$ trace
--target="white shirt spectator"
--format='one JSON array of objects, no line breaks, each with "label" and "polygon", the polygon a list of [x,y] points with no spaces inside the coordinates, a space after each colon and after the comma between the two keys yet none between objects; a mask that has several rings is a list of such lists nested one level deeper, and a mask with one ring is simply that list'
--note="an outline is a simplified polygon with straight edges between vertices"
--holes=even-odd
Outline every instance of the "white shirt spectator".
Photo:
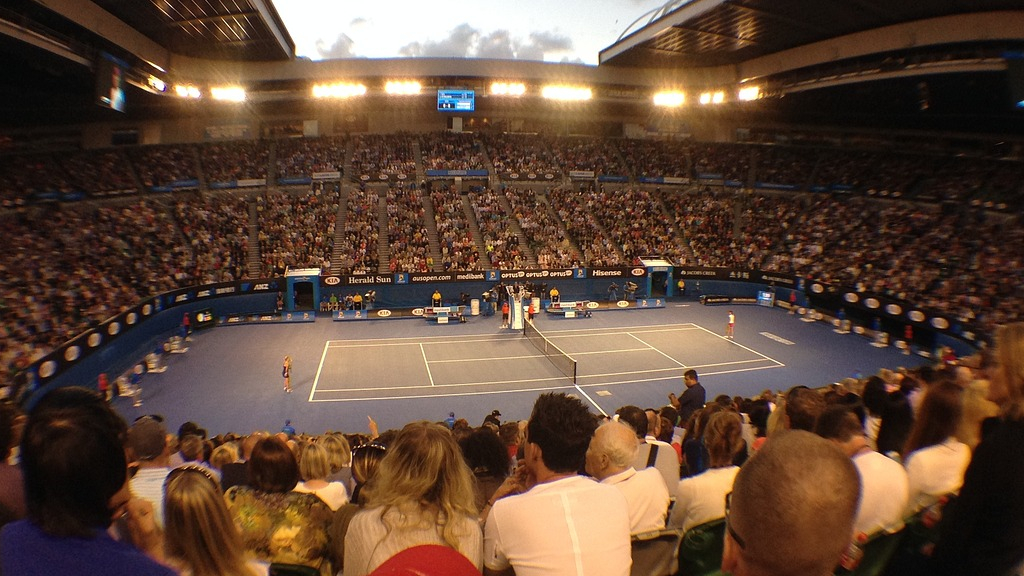
[{"label": "white shirt spectator", "polygon": [[638,471],[632,467],[624,471],[605,478],[601,483],[615,486],[623,495],[627,502],[629,513],[631,535],[665,528],[670,500],[668,491],[661,476],[656,469],[649,468]]},{"label": "white shirt spectator", "polygon": [[958,491],[962,485],[965,471],[971,459],[971,452],[968,446],[951,437],[941,443],[917,450],[907,456],[905,464],[908,476],[909,488],[909,507],[906,511],[909,515],[934,502],[941,496]]},{"label": "white shirt spectator", "polygon": [[638,471],[648,467],[648,461],[652,447],[657,446],[658,448],[654,466],[662,476],[666,487],[671,497],[676,497],[676,491],[680,478],[679,472],[680,468],[679,456],[675,450],[670,444],[658,440],[648,435],[640,445],[634,465]]},{"label": "white shirt spectator", "polygon": [[735,466],[720,468],[711,468],[698,475],[683,479],[678,484],[676,501],[669,520],[670,525],[685,531],[699,525],[725,516],[725,495],[732,491],[733,482],[740,468]]},{"label": "white shirt spectator", "polygon": [[517,576],[626,576],[630,573],[631,559],[628,510],[626,500],[617,489],[576,475],[535,486],[527,492],[498,500],[488,515],[484,533],[484,565],[489,569],[498,571],[513,567]]},{"label": "white shirt spectator", "polygon": [[853,456],[852,460],[859,472],[861,481],[861,498],[854,526],[855,537],[861,533],[870,535],[881,530],[892,532],[902,528],[904,513],[907,508],[909,495],[909,485],[907,473],[899,463],[873,450],[865,450]]}]

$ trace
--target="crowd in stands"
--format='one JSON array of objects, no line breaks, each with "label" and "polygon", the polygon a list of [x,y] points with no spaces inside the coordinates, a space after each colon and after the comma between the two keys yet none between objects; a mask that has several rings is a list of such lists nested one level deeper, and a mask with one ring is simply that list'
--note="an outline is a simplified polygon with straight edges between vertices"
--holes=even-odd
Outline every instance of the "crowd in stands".
[{"label": "crowd in stands", "polygon": [[377,191],[361,188],[350,190],[347,200],[340,257],[341,274],[364,274],[377,272],[379,263],[379,211],[378,206],[380,198]]},{"label": "crowd in stands", "polygon": [[486,169],[486,159],[482,143],[472,134],[448,132],[434,132],[421,135],[420,140],[424,170],[481,170]]},{"label": "crowd in stands", "polygon": [[484,137],[490,159],[497,173],[518,173],[522,174],[533,173],[537,174],[552,173],[559,174],[563,172],[562,166],[555,161],[544,139],[536,135],[522,134],[502,134],[500,135],[488,135]]},{"label": "crowd in stands", "polygon": [[57,160],[74,188],[87,193],[101,196],[117,192],[135,192],[137,188],[128,160],[123,153],[113,150],[101,150],[99,151],[80,151],[57,155]]},{"label": "crowd in stands", "polygon": [[196,282],[188,247],[181,241],[171,216],[158,205],[140,201],[131,204],[97,207],[92,210],[36,210],[2,221],[7,247],[0,254],[1,299],[0,312],[4,334],[0,341],[0,356],[6,381],[17,370],[102,321],[151,295]]},{"label": "crowd in stands", "polygon": [[548,190],[548,198],[565,228],[574,239],[584,256],[583,260],[593,266],[611,266],[623,264],[623,258],[603,229],[595,221],[592,201],[584,201],[583,195],[565,187],[556,187]]},{"label": "crowd in stands", "polygon": [[581,260],[578,253],[573,246],[566,230],[553,215],[547,202],[541,199],[534,189],[509,186],[503,191],[507,200],[528,244],[535,254],[538,265],[542,268],[567,268],[581,265]]},{"label": "crowd in stands", "polygon": [[706,143],[697,143],[692,150],[692,164],[694,174],[698,176],[702,174],[718,174],[725,180],[734,180],[747,184],[749,177],[752,151],[750,147],[736,144]]},{"label": "crowd in stands", "polygon": [[556,166],[561,166],[563,171],[588,171],[593,172],[597,175],[614,175],[621,176],[628,175],[628,170],[623,166],[615,149],[610,143],[602,139],[577,137],[560,137],[548,139]]},{"label": "crowd in stands", "polygon": [[650,178],[687,178],[693,174],[688,163],[692,155],[692,146],[688,143],[669,141],[652,141],[632,139],[625,139],[618,142],[618,148],[626,162],[626,166],[631,168],[633,174],[637,179]]},{"label": "crowd in stands", "polygon": [[335,234],[335,224],[339,209],[339,191],[330,185],[314,184],[309,192],[296,195],[287,193],[270,193],[258,197],[257,204],[261,275],[283,275],[287,268],[318,268],[329,274]]},{"label": "crowd in stands", "polygon": [[254,141],[237,141],[210,143],[206,143],[200,146],[200,161],[203,173],[208,182],[229,182],[239,180],[266,179],[269,163],[269,146],[267,142],[262,140]]},{"label": "crowd in stands", "polygon": [[426,272],[434,269],[430,252],[430,239],[426,224],[422,192],[413,184],[405,186],[389,186],[386,196],[387,205],[389,256],[389,271],[394,272]]},{"label": "crowd in stands", "polygon": [[[160,415],[144,415],[128,426],[99,393],[76,386],[50,391],[26,414],[7,401],[0,407],[0,569],[11,574],[73,571],[82,574],[193,574],[266,575],[283,563],[305,566],[322,576],[408,573],[425,574],[515,574],[559,576],[578,568],[589,574],[627,575],[640,558],[638,541],[655,531],[676,535],[665,556],[674,556],[683,533],[718,540],[717,557],[701,559],[738,576],[819,576],[849,573],[860,558],[901,575],[1017,574],[1024,565],[1024,441],[1024,322],[1001,327],[994,350],[964,358],[949,357],[914,369],[887,370],[817,389],[801,386],[748,398],[719,395],[710,399],[695,370],[685,372],[683,392],[661,407],[618,406],[614,418],[595,414],[578,397],[557,392],[539,394],[527,420],[501,422],[501,411],[493,410],[478,427],[454,416],[443,422],[416,421],[382,432],[371,417],[367,432],[304,434],[287,421],[280,432],[222,433],[212,436],[196,422],[181,423],[175,434]],[[893,546],[868,548],[865,543],[889,538]]]},{"label": "crowd in stands", "polygon": [[379,174],[415,176],[416,172],[416,160],[413,144],[414,137],[408,134],[400,133],[387,135],[359,135],[354,140],[354,151],[352,161],[352,170],[354,175],[368,175],[375,176]]},{"label": "crowd in stands", "polygon": [[249,213],[247,199],[224,196],[203,199],[195,198],[176,202],[174,206],[175,220],[191,252],[194,271],[192,275],[198,283],[204,284],[237,280],[248,276],[247,265],[249,242]]},{"label": "crowd in stands", "polygon": [[660,201],[656,200],[648,190],[640,188],[627,188],[621,189],[612,185],[603,185],[600,189],[588,191],[584,197],[588,207],[601,222],[621,248],[629,265],[639,265],[642,257],[660,256],[672,262],[680,262],[682,253],[679,240],[675,236],[673,226],[668,217],[662,209]]},{"label": "crowd in stands", "polygon": [[501,203],[499,195],[491,189],[487,188],[476,192],[469,192],[468,197],[473,208],[485,247],[488,264],[491,269],[521,269],[526,267],[527,261],[525,254],[520,250],[520,236],[511,226],[511,220],[506,210]]},{"label": "crowd in stands", "polygon": [[797,186],[799,190],[804,189],[814,167],[817,155],[806,150],[798,148],[778,147],[763,147],[758,149],[756,173],[758,181],[762,182]]},{"label": "crowd in stands", "polygon": [[441,252],[441,270],[448,271],[478,270],[483,268],[479,251],[472,232],[461,193],[452,186],[444,188],[435,187],[429,195],[433,208],[438,240]]},{"label": "crowd in stands", "polygon": [[23,155],[11,155],[0,158],[0,201],[5,209],[30,204],[33,196],[41,193],[71,191],[71,185],[57,165],[52,156],[45,154],[27,154]]},{"label": "crowd in stands", "polygon": [[198,151],[193,147],[184,145],[158,145],[134,148],[130,150],[129,155],[143,185],[147,189],[163,186],[168,186],[177,182],[198,181],[200,172]]},{"label": "crowd in stands", "polygon": [[276,158],[277,178],[286,178],[311,177],[313,173],[343,171],[345,161],[346,143],[345,138],[325,136],[318,138],[295,138],[276,141]]}]

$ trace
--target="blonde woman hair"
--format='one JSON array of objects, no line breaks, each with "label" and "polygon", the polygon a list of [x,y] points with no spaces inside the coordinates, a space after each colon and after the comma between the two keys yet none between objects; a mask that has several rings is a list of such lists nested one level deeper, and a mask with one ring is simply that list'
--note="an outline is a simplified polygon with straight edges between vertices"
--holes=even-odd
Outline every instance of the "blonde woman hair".
[{"label": "blonde woman hair", "polygon": [[331,470],[331,473],[335,473],[347,466],[351,466],[352,454],[351,447],[347,439],[341,434],[334,433],[323,436],[320,443],[327,452]]},{"label": "blonde woman hair", "polygon": [[210,457],[210,465],[218,470],[222,470],[224,465],[235,462],[239,459],[239,452],[234,443],[225,443],[213,450]]},{"label": "blonde woman hair", "polygon": [[990,399],[994,401],[1001,406],[1004,417],[1015,420],[1024,419],[1024,323],[1019,322],[1002,326],[997,332],[996,339],[996,357],[997,365],[990,383]]},{"label": "blonde woman hair", "polygon": [[168,557],[179,569],[188,571],[193,576],[257,576],[247,564],[242,539],[229,513],[219,486],[209,472],[198,466],[184,466],[171,471],[164,485],[165,550]]},{"label": "blonde woman hair", "polygon": [[327,452],[323,447],[315,443],[309,443],[303,449],[299,463],[299,470],[303,481],[320,480],[325,479],[331,472],[329,460]]},{"label": "blonde woman hair", "polygon": [[[398,508],[408,526],[417,525],[427,517],[433,516],[432,520],[441,527],[441,537],[450,546],[459,550],[460,539],[453,519],[459,516],[477,517],[472,475],[448,429],[440,425],[424,421],[407,424],[399,433],[383,458],[375,475],[366,486],[368,505],[384,507],[383,515],[392,507]],[[402,526],[387,526],[389,531]]]}]

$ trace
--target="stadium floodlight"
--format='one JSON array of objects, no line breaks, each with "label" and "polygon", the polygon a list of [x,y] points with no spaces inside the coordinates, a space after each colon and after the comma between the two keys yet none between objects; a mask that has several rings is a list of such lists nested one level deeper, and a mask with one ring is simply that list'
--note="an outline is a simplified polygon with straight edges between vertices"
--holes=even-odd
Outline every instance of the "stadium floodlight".
[{"label": "stadium floodlight", "polygon": [[526,91],[526,87],[524,83],[508,82],[493,82],[490,87],[490,94],[498,96],[520,96],[524,95]]},{"label": "stadium floodlight", "polygon": [[669,107],[681,107],[685,102],[685,93],[678,91],[665,91],[654,94],[653,99],[654,106]]},{"label": "stadium floodlight", "polygon": [[246,100],[246,92],[243,88],[236,86],[226,86],[222,87],[211,87],[211,95],[213,99],[217,100],[235,102],[242,102]]},{"label": "stadium floodlight", "polygon": [[388,81],[385,86],[385,92],[390,95],[413,95],[420,94],[422,88],[420,83],[415,81]]},{"label": "stadium floodlight", "polygon": [[180,97],[185,98],[196,99],[201,98],[202,94],[198,87],[191,85],[176,85],[174,89],[176,94]]},{"label": "stadium floodlight", "polygon": [[544,98],[548,99],[564,101],[583,101],[593,99],[593,94],[591,88],[575,86],[555,85],[543,86],[541,94]]},{"label": "stadium floodlight", "polygon": [[150,75],[146,79],[146,83],[149,88],[157,92],[165,92],[167,88],[166,83],[162,80],[154,76]]},{"label": "stadium floodlight", "polygon": [[716,91],[714,92],[705,92],[700,94],[699,101],[701,105],[716,104],[720,104],[724,102],[725,98],[725,93],[722,91]]},{"label": "stadium floodlight", "polygon": [[366,86],[362,84],[348,83],[335,83],[331,84],[315,84],[312,88],[312,94],[314,98],[331,98],[342,99],[365,95],[367,91]]},{"label": "stadium floodlight", "polygon": [[738,94],[738,99],[742,101],[752,101],[758,99],[760,96],[759,86],[747,86],[739,89]]}]

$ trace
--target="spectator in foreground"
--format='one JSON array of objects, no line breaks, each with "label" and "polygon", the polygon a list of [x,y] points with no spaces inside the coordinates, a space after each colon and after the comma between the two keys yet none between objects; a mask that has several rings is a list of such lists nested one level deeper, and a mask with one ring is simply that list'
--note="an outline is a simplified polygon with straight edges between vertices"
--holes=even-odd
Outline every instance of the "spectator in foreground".
[{"label": "spectator in foreground", "polygon": [[[128,486],[127,461],[125,453],[126,425],[98,393],[80,388],[54,390],[43,398],[29,417],[21,446],[21,463],[25,481],[28,518],[6,525],[0,535],[0,570],[7,575],[72,574],[84,576],[171,576],[176,573],[130,545],[112,539],[107,530],[115,519],[125,516],[130,525],[152,512],[152,508],[131,497]],[[159,542],[149,538],[144,544],[152,545]]]},{"label": "spectator in foreground", "polygon": [[942,496],[959,491],[963,481],[964,473],[971,457],[971,450],[967,445],[959,441],[954,435],[962,413],[962,388],[950,381],[941,381],[932,385],[925,394],[906,445],[904,462],[908,475],[910,490],[908,515],[935,502]]},{"label": "spectator in foreground", "polygon": [[815,430],[819,435],[836,443],[853,462],[860,476],[861,496],[855,523],[855,533],[869,535],[880,531],[895,532],[903,526],[903,516],[909,501],[909,483],[907,474],[902,465],[872,449],[857,415],[847,406],[835,405],[825,410],[818,420]]},{"label": "spectator in foreground", "polygon": [[380,468],[373,482],[367,486],[366,496],[370,507],[355,515],[345,537],[344,576],[359,576],[367,574],[395,554],[410,547],[425,544],[441,544],[457,550],[479,568],[482,561],[482,535],[474,502],[473,477],[449,431],[437,424],[425,422],[407,424],[398,435],[380,464]]},{"label": "spectator in foreground", "polygon": [[860,487],[856,470],[848,458],[833,444],[805,431],[790,431],[777,434],[745,464],[736,476],[732,493],[726,497],[726,533],[722,563],[722,570],[738,576],[826,576],[831,574],[850,543]]},{"label": "spectator in foreground", "polygon": [[248,464],[250,485],[230,488],[225,494],[225,499],[236,525],[240,527],[245,548],[259,560],[270,563],[298,564],[317,568],[322,576],[334,575],[328,555],[329,547],[328,529],[331,519],[330,508],[314,495],[292,492],[299,480],[299,469],[293,452],[284,442],[274,436],[257,441]]},{"label": "spectator in foreground", "polygon": [[186,465],[172,470],[165,482],[164,514],[165,526],[164,549],[168,562],[184,575],[193,576],[267,576],[267,564],[246,560],[241,538],[224,501],[219,482],[206,468],[195,465]]},{"label": "spectator in foreground", "polygon": [[658,471],[652,467],[637,471],[633,465],[638,447],[635,435],[631,427],[619,421],[609,420],[598,427],[586,453],[586,472],[602,483],[616,486],[627,500],[630,519],[630,533],[635,534],[664,528],[670,499],[668,491]]},{"label": "spectator in foreground", "polygon": [[579,399],[560,393],[545,393],[537,399],[526,429],[523,463],[516,473],[508,478],[492,499],[485,526],[484,551],[485,574],[514,574],[518,576],[557,576],[580,573],[590,576],[626,576],[630,572],[631,560],[628,507],[624,497],[614,487],[596,483],[577,474],[584,464],[586,450],[596,428],[595,419]]},{"label": "spectator in foreground", "polygon": [[1024,565],[1024,478],[1024,322],[1001,326],[996,335],[996,366],[992,372],[988,398],[1000,405],[1000,417],[986,421],[985,432],[966,471],[959,497],[943,520],[940,538],[935,548],[933,574],[944,575],[979,574],[1002,575],[1019,572]]},{"label": "spectator in foreground", "polygon": [[340,482],[329,482],[327,478],[331,472],[328,454],[324,447],[315,443],[311,443],[304,446],[299,464],[300,474],[303,480],[298,483],[294,490],[297,492],[314,494],[330,507],[332,511],[337,511],[340,507],[348,502],[348,495],[347,488]]},{"label": "spectator in foreground", "polygon": [[670,524],[684,532],[703,523],[724,517],[725,512],[724,507],[725,495],[732,491],[733,482],[740,468],[733,464],[734,457],[743,448],[742,431],[742,420],[738,413],[726,410],[714,413],[708,420],[704,433],[704,441],[709,457],[709,468],[698,475],[685,478],[678,483],[677,492],[677,499],[671,514]]}]

